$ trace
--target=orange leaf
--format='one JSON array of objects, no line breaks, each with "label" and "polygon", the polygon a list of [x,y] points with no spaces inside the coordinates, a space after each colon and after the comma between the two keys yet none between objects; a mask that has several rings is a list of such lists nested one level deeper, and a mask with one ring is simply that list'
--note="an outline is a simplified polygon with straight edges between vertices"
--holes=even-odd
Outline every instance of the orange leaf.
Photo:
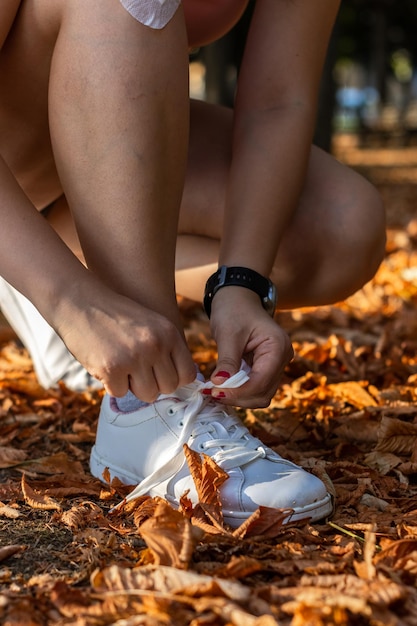
[{"label": "orange leaf", "polygon": [[160,592],[167,594],[174,594],[179,601],[181,594],[190,598],[207,594],[228,598],[240,603],[246,603],[250,600],[253,593],[251,589],[238,582],[226,580],[196,573],[192,571],[187,571],[161,565],[157,567],[149,565],[133,569],[113,565],[102,570],[96,570],[91,577],[91,584],[94,590],[100,593],[104,591],[127,591],[132,592],[136,591],[140,594]]},{"label": "orange leaf", "polygon": [[61,510],[60,504],[48,496],[46,496],[36,493],[29,485],[26,481],[24,473],[22,477],[21,485],[24,497],[26,503],[33,508],[37,509],[48,510]]},{"label": "orange leaf", "polygon": [[233,532],[233,536],[240,539],[247,537],[259,536],[273,538],[280,534],[284,524],[287,524],[293,512],[293,509],[277,509],[266,507],[259,507],[250,517]]},{"label": "orange leaf", "polygon": [[187,569],[190,561],[196,544],[201,537],[201,533],[191,525],[190,521],[181,513],[175,510],[166,502],[161,500],[156,508],[153,516],[141,524],[140,529],[140,533],[149,548],[153,553],[155,564],[160,565],[168,565],[180,569]]},{"label": "orange leaf", "polygon": [[209,520],[219,529],[223,530],[223,521],[222,506],[220,498],[219,490],[221,486],[228,478],[228,474],[218,466],[212,458],[207,455],[200,455],[196,451],[192,450],[185,444],[184,447],[184,452],[190,471],[190,473],[194,481],[200,506],[200,514],[203,510],[207,515]]},{"label": "orange leaf", "polygon": [[220,503],[218,490],[221,486],[228,478],[228,474],[218,466],[212,458],[207,455],[201,455],[188,447],[187,444],[184,444],[184,453],[193,479],[196,487],[199,502],[212,505],[217,505]]},{"label": "orange leaf", "polygon": [[359,382],[353,381],[347,381],[345,382],[337,383],[328,385],[329,390],[337,397],[354,406],[360,409],[371,406],[377,406],[375,399],[369,394]]}]

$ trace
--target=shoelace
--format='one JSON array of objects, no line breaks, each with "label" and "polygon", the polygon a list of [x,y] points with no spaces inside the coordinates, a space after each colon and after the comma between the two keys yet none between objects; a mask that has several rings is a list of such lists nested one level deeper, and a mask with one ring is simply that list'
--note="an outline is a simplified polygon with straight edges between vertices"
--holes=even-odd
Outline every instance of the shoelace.
[{"label": "shoelace", "polygon": [[[175,403],[171,410],[173,415],[183,409],[182,431],[170,460],[139,483],[135,489],[126,497],[126,501],[133,500],[148,493],[152,489],[163,482],[173,477],[181,468],[185,461],[183,445],[189,441],[190,436],[196,436],[206,433],[212,436],[205,443],[201,451],[213,448],[220,448],[212,457],[225,471],[267,455],[261,442],[250,435],[247,429],[238,418],[225,412],[223,406],[210,397],[203,394],[204,390],[214,388],[214,384],[210,381],[202,382],[197,380],[182,389],[190,390],[190,395],[186,400]],[[241,370],[220,385],[216,385],[216,388],[238,388],[248,380],[248,367],[244,363]]]}]

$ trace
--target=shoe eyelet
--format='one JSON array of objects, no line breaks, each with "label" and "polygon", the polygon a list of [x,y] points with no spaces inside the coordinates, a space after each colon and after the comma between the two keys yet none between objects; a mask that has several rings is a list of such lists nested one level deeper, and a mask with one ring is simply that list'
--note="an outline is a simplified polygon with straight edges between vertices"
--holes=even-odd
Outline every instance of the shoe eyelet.
[{"label": "shoe eyelet", "polygon": [[175,409],[171,407],[167,409],[167,413],[170,417],[171,416],[175,415]]},{"label": "shoe eyelet", "polygon": [[205,451],[205,446],[204,442],[202,442],[198,444],[197,449],[200,451]]},{"label": "shoe eyelet", "polygon": [[184,425],[183,421],[182,420],[178,422],[178,427],[182,428]]}]

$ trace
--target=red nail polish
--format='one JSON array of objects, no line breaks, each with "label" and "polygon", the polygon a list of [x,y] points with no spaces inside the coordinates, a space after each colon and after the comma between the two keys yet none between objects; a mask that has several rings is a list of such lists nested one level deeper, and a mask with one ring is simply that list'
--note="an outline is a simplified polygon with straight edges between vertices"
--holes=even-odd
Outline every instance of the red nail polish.
[{"label": "red nail polish", "polygon": [[207,389],[203,389],[202,392],[203,395],[211,395],[212,391],[210,388],[205,388]]},{"label": "red nail polish", "polygon": [[226,396],[226,394],[222,391],[220,391],[216,393],[214,397],[217,398],[222,399],[220,398],[225,398]]},{"label": "red nail polish", "polygon": [[218,371],[215,376],[227,379],[231,376],[229,372],[225,371]]}]

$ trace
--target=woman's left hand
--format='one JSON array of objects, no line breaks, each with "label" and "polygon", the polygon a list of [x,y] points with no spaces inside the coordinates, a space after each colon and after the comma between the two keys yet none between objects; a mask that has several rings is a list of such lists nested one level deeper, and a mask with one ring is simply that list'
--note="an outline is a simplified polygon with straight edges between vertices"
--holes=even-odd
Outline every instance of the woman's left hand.
[{"label": "woman's left hand", "polygon": [[224,403],[249,408],[260,408],[268,406],[276,392],[284,369],[293,357],[293,349],[288,335],[269,315],[263,308],[258,295],[244,287],[224,287],[218,292],[213,300],[211,319],[211,330],[218,347],[218,359],[217,366],[211,377],[213,383],[219,385],[240,369],[242,359],[246,360],[251,367],[250,380],[238,389],[212,389],[212,396]]}]

